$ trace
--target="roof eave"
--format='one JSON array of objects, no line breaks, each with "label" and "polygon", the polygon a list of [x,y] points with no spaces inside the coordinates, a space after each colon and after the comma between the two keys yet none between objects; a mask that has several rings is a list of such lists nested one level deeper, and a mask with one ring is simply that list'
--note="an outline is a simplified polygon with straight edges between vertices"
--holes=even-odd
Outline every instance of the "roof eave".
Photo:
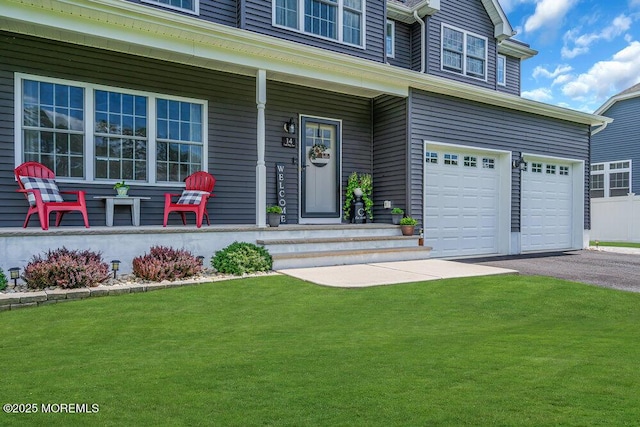
[{"label": "roof eave", "polygon": [[528,59],[538,54],[538,51],[535,50],[523,45],[514,42],[510,40],[505,40],[498,44],[498,53],[518,58],[524,60]]},{"label": "roof eave", "polygon": [[49,0],[46,11],[38,0],[7,0],[0,22],[18,27],[28,22],[27,30],[40,30],[42,34],[24,33],[69,42],[70,37],[76,43],[164,60],[195,65],[202,67],[250,75],[261,69],[266,70],[269,77],[281,81],[290,81],[330,90],[372,97],[382,94],[407,97],[410,87],[491,105],[592,126],[611,122],[609,118],[554,106],[508,94],[410,70],[227,26],[216,24],[129,2],[114,0]]}]

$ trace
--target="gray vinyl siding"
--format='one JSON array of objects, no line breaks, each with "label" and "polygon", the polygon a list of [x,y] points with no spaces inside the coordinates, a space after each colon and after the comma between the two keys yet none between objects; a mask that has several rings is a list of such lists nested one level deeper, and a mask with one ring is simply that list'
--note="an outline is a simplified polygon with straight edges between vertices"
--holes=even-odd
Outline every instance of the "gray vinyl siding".
[{"label": "gray vinyl siding", "polygon": [[145,2],[138,0],[126,0],[128,1],[146,6],[163,10],[173,13],[179,14],[233,27],[238,27],[238,6],[236,0],[201,0],[200,2],[198,15],[169,8],[164,7],[160,4],[156,4]]},{"label": "gray vinyl siding", "polygon": [[[267,124],[266,134],[267,204],[277,203],[275,163],[285,163],[285,179],[287,206],[287,223],[298,223],[299,206],[298,165],[300,164],[299,153],[301,141],[297,135],[297,148],[287,148],[282,146],[283,124],[292,117],[299,126],[299,115],[338,120],[342,120],[342,189],[346,187],[348,177],[352,172],[365,173],[372,173],[372,160],[371,99],[357,97],[270,81],[267,86],[266,120]],[[344,190],[341,196],[341,207],[344,200]]]},{"label": "gray vinyl siding", "polygon": [[[441,1],[441,10],[429,19],[427,45],[428,64],[427,73],[486,88],[495,89],[496,85],[495,75],[496,57],[497,53],[494,35],[494,26],[480,0],[464,1],[460,0]],[[487,38],[487,78],[486,82],[482,80],[447,71],[441,69],[441,33],[442,23]]]},{"label": "gray vinyl siding", "polygon": [[[0,116],[0,184],[0,195],[4,202],[4,215],[0,216],[0,227],[21,227],[28,207],[24,197],[16,192],[17,186],[13,177],[14,159],[14,71],[36,75],[199,99],[208,101],[208,169],[216,178],[215,196],[207,206],[213,224],[255,224],[256,148],[256,132],[257,112],[255,101],[255,78],[230,74],[84,47],[7,33],[0,33]],[[268,202],[275,203],[275,161],[288,164],[288,200],[295,201],[289,218],[297,218],[297,171],[292,166],[292,159],[297,158],[297,150],[281,147],[282,123],[303,114],[343,120],[343,186],[352,171],[371,173],[371,100],[269,81],[267,109],[267,150]],[[181,188],[159,185],[131,185],[130,195],[152,197],[141,205],[141,225],[156,225],[162,223],[165,193],[179,193]],[[62,190],[86,190],[90,225],[105,225],[104,204],[92,197],[115,194],[110,184],[80,182],[59,184]],[[127,209],[116,208],[114,225],[131,225]],[[63,219],[63,225],[81,225],[80,214],[70,213]],[[171,214],[169,218],[171,224],[181,223],[177,214]],[[30,226],[34,227],[38,217],[32,216]],[[178,75],[180,84],[176,85]]]},{"label": "gray vinyl siding", "polygon": [[366,0],[366,27],[365,48],[353,46],[328,39],[281,27],[277,27],[272,24],[272,1],[266,0],[245,0],[244,19],[245,29],[259,33],[276,37],[303,44],[350,55],[379,62],[384,62],[384,49],[386,20],[385,19],[385,0]]},{"label": "gray vinyl siding", "polygon": [[398,207],[406,210],[407,206],[407,120],[407,99],[389,96],[382,96],[375,99],[373,105],[374,141],[373,139],[374,217],[376,222],[391,222],[390,209],[383,209],[383,201],[388,200],[392,202],[392,207]]},{"label": "gray vinyl siding", "polygon": [[[415,71],[421,71],[422,46],[421,48],[422,39],[423,35],[422,26],[416,23],[411,26],[411,46],[412,50],[411,57],[411,69]],[[427,60],[429,58],[424,58]]]},{"label": "gray vinyl siding", "polygon": [[[411,214],[420,219],[423,215],[423,180],[424,140],[440,143],[457,144],[489,149],[512,151],[516,160],[522,152],[588,161],[589,151],[589,126],[511,110],[412,89],[410,99],[411,166],[410,170],[411,200]],[[514,171],[512,178],[515,187],[512,188],[512,231],[520,231],[520,190],[518,186],[520,181],[519,171]],[[588,188],[585,188],[585,226],[589,225]]]},{"label": "gray vinyl siding", "polygon": [[517,58],[506,56],[507,63],[506,84],[506,88],[502,87],[501,89],[506,92],[515,95],[520,96],[521,92],[521,60]]},{"label": "gray vinyl siding", "polygon": [[591,163],[609,162],[623,160],[632,160],[631,191],[640,195],[640,134],[638,122],[638,117],[640,113],[640,97],[615,102],[603,115],[615,119],[605,129],[592,137],[591,156]]},{"label": "gray vinyl siding", "polygon": [[402,22],[396,21],[395,24],[395,54],[394,58],[388,58],[388,62],[392,65],[407,69],[411,69],[412,59],[412,26]]}]

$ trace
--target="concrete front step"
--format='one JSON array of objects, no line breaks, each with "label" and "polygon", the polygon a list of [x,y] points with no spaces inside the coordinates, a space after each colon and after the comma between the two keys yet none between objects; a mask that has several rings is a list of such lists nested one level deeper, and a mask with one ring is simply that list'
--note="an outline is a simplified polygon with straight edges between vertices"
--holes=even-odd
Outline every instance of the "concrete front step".
[{"label": "concrete front step", "polygon": [[306,238],[315,238],[319,237],[328,238],[346,237],[369,236],[396,236],[401,235],[400,227],[397,225],[378,223],[372,223],[368,224],[338,224],[316,225],[282,224],[277,227],[269,227],[261,229],[262,239],[283,239]]},{"label": "concrete front step", "polygon": [[298,238],[282,239],[258,239],[256,244],[263,245],[271,254],[301,252],[311,252],[330,251],[335,249],[342,250],[362,250],[380,248],[394,248],[409,247],[414,248],[418,246],[418,240],[416,236],[390,235],[392,236],[368,236],[334,237]]},{"label": "concrete front step", "polygon": [[310,252],[280,253],[272,254],[273,262],[273,270],[279,270],[291,268],[300,268],[341,265],[398,261],[417,260],[429,258],[431,248],[427,247],[413,246],[415,247],[391,248],[381,248],[353,250],[314,251]]}]

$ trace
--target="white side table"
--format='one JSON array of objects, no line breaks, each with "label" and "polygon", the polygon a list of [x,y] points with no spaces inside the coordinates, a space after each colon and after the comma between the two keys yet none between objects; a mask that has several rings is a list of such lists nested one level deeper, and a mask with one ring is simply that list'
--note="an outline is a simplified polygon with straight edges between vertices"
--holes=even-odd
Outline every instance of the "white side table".
[{"label": "white side table", "polygon": [[110,227],[113,226],[114,206],[117,205],[123,205],[130,206],[133,226],[140,226],[140,200],[149,200],[150,197],[119,196],[94,196],[94,199],[101,199],[105,201],[106,213],[106,226]]}]

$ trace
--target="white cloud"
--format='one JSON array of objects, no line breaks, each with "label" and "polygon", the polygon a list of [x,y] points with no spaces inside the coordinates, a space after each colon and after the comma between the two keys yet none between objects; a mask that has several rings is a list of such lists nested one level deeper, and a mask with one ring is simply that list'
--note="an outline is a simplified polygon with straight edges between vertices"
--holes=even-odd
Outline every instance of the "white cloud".
[{"label": "white cloud", "polygon": [[536,66],[533,72],[533,77],[537,79],[539,77],[543,77],[551,79],[554,79],[563,74],[568,73],[572,71],[572,67],[568,65],[559,65],[552,71],[548,70],[542,66]]},{"label": "white cloud", "polygon": [[[611,24],[603,29],[598,33],[594,33],[578,35],[579,29],[574,29],[567,31],[563,37],[564,45],[561,50],[561,54],[564,59],[570,59],[580,55],[588,53],[591,45],[595,42],[601,40],[610,41],[629,30],[633,19],[623,14],[616,17]],[[571,47],[568,45],[574,45]]]},{"label": "white cloud", "polygon": [[614,94],[619,92],[639,82],[640,82],[640,42],[634,41],[620,51],[613,55],[612,59],[607,61],[599,61],[590,68],[588,72],[579,75],[573,80],[565,84],[562,88],[563,94],[571,99],[580,101],[589,100],[603,101]]},{"label": "white cloud", "polygon": [[556,27],[558,23],[562,20],[571,8],[576,4],[578,0],[538,0],[534,14],[527,19],[525,23],[525,31],[530,32],[534,31],[543,27]]},{"label": "white cloud", "polygon": [[548,101],[554,98],[553,97],[551,90],[547,88],[540,88],[529,91],[521,92],[521,96],[525,98],[537,101]]},{"label": "white cloud", "polygon": [[640,0],[630,0],[629,2],[629,6],[632,7],[640,7]]},{"label": "white cloud", "polygon": [[553,80],[552,85],[552,86],[561,85],[570,81],[575,77],[571,74],[562,74],[564,75],[560,75]]}]

